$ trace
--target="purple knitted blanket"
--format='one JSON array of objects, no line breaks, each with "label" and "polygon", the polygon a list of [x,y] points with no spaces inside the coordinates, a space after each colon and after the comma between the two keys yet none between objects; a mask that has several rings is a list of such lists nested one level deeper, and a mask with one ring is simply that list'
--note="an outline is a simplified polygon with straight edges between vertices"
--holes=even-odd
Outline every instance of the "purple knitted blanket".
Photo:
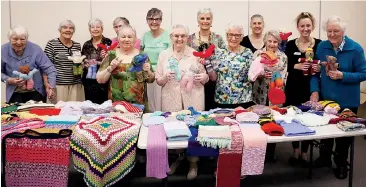
[{"label": "purple knitted blanket", "polygon": [[146,152],[147,156],[146,175],[148,177],[152,177],[160,179],[166,178],[167,174],[170,170],[168,162],[168,156],[167,139],[165,131],[163,125],[151,125],[148,127],[147,148]]}]

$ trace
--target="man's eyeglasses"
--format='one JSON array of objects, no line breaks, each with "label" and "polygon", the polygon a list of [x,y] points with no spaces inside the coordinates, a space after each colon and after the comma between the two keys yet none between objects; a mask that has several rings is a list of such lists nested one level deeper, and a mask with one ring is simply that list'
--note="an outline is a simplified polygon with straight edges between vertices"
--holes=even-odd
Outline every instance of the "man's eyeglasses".
[{"label": "man's eyeglasses", "polygon": [[153,21],[157,22],[161,22],[162,20],[162,18],[147,18],[147,21],[151,22],[155,22]]},{"label": "man's eyeglasses", "polygon": [[238,39],[243,35],[241,34],[237,34],[227,33],[227,36],[230,38],[235,37],[233,38]]}]

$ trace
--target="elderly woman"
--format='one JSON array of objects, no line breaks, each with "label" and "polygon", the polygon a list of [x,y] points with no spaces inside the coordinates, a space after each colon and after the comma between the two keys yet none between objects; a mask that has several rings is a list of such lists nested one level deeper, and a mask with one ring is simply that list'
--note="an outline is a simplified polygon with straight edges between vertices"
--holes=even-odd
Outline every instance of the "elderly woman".
[{"label": "elderly woman", "polygon": [[[163,14],[162,11],[156,8],[152,8],[147,12],[146,19],[148,25],[150,30],[143,34],[142,40],[141,47],[144,52],[147,53],[150,59],[153,71],[156,71],[156,66],[158,62],[158,58],[160,53],[171,45],[168,31],[164,30],[160,26],[162,22],[162,18]],[[162,111],[161,104],[161,87],[155,82],[147,85],[147,95],[149,99],[149,108],[150,112],[158,111]]]},{"label": "elderly woman", "polygon": [[211,81],[217,81],[214,98],[217,107],[224,108],[235,108],[240,106],[246,108],[254,105],[252,98],[252,85],[248,78],[248,72],[252,59],[252,53],[249,48],[245,48],[239,44],[242,39],[244,34],[244,30],[242,26],[230,23],[226,31],[228,46],[223,49],[217,49],[211,59],[212,60],[206,60],[206,67]]},{"label": "elderly woman", "polygon": [[[9,42],[1,46],[1,81],[6,84],[6,103],[24,103],[30,100],[39,101],[45,101],[45,97],[47,93],[48,98],[52,99],[54,95],[54,89],[56,85],[56,69],[52,63],[47,57],[40,47],[32,42],[28,41],[28,32],[26,28],[18,25],[13,27],[8,33]],[[28,80],[13,73],[15,71],[22,73],[19,69],[24,69],[24,67],[34,73]],[[46,75],[49,81],[50,85],[46,90],[43,83],[43,79],[41,75],[42,71]]]},{"label": "elderly woman", "polygon": [[[299,58],[305,58],[305,53],[308,48],[312,48],[314,52],[316,52],[318,45],[321,41],[321,40],[312,37],[311,34],[315,27],[315,19],[313,15],[307,12],[302,12],[297,16],[296,21],[297,29],[299,33],[300,37],[292,40],[288,41],[285,53],[288,58],[288,75],[285,89],[286,99],[285,106],[298,106],[308,101],[310,96],[310,83],[311,75],[304,76],[303,71],[312,68],[316,72],[320,72],[320,65],[305,63],[299,63]],[[289,158],[289,163],[294,166],[299,165],[303,167],[308,167],[307,154],[308,148],[311,142],[309,141],[301,141],[301,152],[300,149],[300,142],[292,142],[293,151],[293,155]]]},{"label": "elderly woman", "polygon": [[259,49],[262,49],[264,46],[263,37],[264,19],[262,15],[256,14],[252,16],[250,20],[250,27],[252,32],[253,33],[249,35],[244,37],[240,44],[241,45],[248,48],[254,53]]},{"label": "elderly woman", "polygon": [[[128,19],[124,17],[116,17],[113,22],[113,28],[115,31],[117,35],[118,35],[118,30],[123,26],[128,25],[126,26],[130,25],[130,23]],[[136,49],[140,49],[141,41],[140,39],[136,38],[134,45],[134,46]],[[112,42],[117,42],[118,44],[118,36],[112,39]]]},{"label": "elderly woman", "polygon": [[59,29],[60,34],[59,38],[53,39],[48,42],[45,48],[45,52],[48,57],[55,66],[57,71],[56,82],[56,98],[52,101],[56,103],[59,101],[85,101],[84,89],[81,81],[81,77],[80,72],[73,71],[77,68],[73,68],[74,62],[67,58],[81,52],[81,47],[80,43],[73,41],[72,37],[75,31],[75,27],[74,23],[70,20],[63,20],[59,25]]},{"label": "elderly woman", "polygon": [[110,81],[108,97],[110,99],[113,101],[127,101],[131,103],[139,104],[146,105],[147,100],[145,92],[146,92],[146,83],[152,83],[155,79],[155,74],[151,71],[151,67],[148,59],[146,59],[142,69],[147,73],[147,79],[141,77],[135,72],[131,72],[129,71],[132,66],[132,61],[136,56],[140,54],[140,51],[133,46],[135,42],[136,38],[136,34],[135,29],[130,26],[122,26],[119,30],[118,37],[119,45],[120,47],[115,49],[115,54],[116,58],[112,58],[113,53],[109,53],[103,60],[98,72],[96,76],[98,83],[103,84]]},{"label": "elderly woman", "polygon": [[[337,58],[337,62],[339,65],[338,69],[332,69],[328,71],[324,66],[322,66],[320,75],[312,77],[310,86],[311,98],[312,101],[318,101],[319,97],[323,100],[329,100],[334,101],[340,105],[341,111],[346,108],[357,114],[357,110],[360,104],[360,82],[365,81],[366,79],[366,67],[364,51],[360,44],[345,35],[346,25],[343,19],[337,16],[330,16],[324,26],[324,28],[327,34],[328,40],[321,42],[318,46],[316,53],[316,59],[319,59],[323,63],[327,63],[327,56],[332,56]],[[345,179],[347,176],[347,164],[348,150],[352,140],[350,137],[335,138],[336,145],[334,161],[337,166],[335,172],[335,176],[340,179]],[[327,167],[331,167],[332,163],[331,158],[331,151],[333,147],[334,139],[325,139],[320,142],[325,145],[324,149],[320,151],[320,156],[315,162],[317,166]]]},{"label": "elderly woman", "polygon": [[[188,45],[197,51],[199,51],[201,47],[202,46],[208,44],[208,45],[213,44],[218,48],[222,48],[222,49],[226,47],[226,45],[223,39],[220,35],[216,33],[211,31],[212,24],[213,20],[213,14],[211,10],[212,9],[206,8],[198,11],[197,16],[197,20],[199,27],[199,31],[190,35],[188,39]],[[215,108],[214,99],[214,95],[216,82],[214,81],[209,81],[205,86],[205,110],[209,110]]]},{"label": "elderly woman", "polygon": [[96,47],[98,44],[102,44],[110,46],[112,42],[111,40],[103,36],[103,22],[99,19],[93,19],[88,22],[89,29],[90,35],[91,33],[92,38],[84,43],[81,54],[86,56],[84,63],[84,69],[82,79],[83,84],[85,93],[85,99],[93,102],[94,103],[101,104],[108,99],[108,84],[99,84],[96,80],[96,74],[98,70],[100,64],[103,58],[101,55],[101,48]]},{"label": "elderly woman", "polygon": [[[204,84],[208,81],[208,77],[202,64],[199,63],[197,57],[193,56],[193,49],[186,45],[189,32],[187,27],[179,24],[173,26],[172,32],[170,36],[172,42],[172,46],[162,52],[159,56],[156,73],[156,80],[158,85],[162,86],[162,111],[167,112],[178,112],[191,106],[198,111],[204,111]],[[190,164],[190,169],[186,179],[190,180],[194,179],[197,175],[197,165],[198,157],[188,157]],[[170,174],[173,174],[184,158],[180,157],[172,165]],[[188,88],[187,84],[183,84],[186,78],[191,79],[192,83],[191,88]]]}]

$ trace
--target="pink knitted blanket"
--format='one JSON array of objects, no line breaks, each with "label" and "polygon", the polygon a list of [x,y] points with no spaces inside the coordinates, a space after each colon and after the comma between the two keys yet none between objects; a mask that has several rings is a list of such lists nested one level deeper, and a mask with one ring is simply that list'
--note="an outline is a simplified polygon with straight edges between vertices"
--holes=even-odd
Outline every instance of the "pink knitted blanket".
[{"label": "pink knitted blanket", "polygon": [[146,152],[147,156],[146,175],[148,177],[152,177],[160,179],[166,178],[167,174],[170,170],[168,162],[168,152],[166,136],[165,130],[163,125],[151,125],[148,127],[147,148]]}]

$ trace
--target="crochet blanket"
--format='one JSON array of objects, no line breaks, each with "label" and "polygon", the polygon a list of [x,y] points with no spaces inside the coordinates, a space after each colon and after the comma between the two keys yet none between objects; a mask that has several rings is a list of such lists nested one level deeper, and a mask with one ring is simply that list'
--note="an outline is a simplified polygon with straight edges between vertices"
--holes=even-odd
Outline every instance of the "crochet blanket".
[{"label": "crochet blanket", "polygon": [[255,127],[241,127],[241,130],[243,138],[243,142],[244,142],[242,158],[241,173],[242,176],[249,175],[259,175],[263,173],[264,168],[264,164],[266,152],[267,142],[267,137],[263,131],[259,128]]},{"label": "crochet blanket", "polygon": [[167,178],[167,173],[171,171],[170,170],[168,160],[168,153],[167,142],[165,132],[163,125],[153,125],[148,127],[147,145],[146,156],[147,154],[146,175],[148,177],[152,177],[160,179]]},{"label": "crochet blanket", "polygon": [[217,166],[216,187],[240,187],[241,164],[242,160],[243,144],[242,134],[240,129],[238,125],[230,125],[231,137],[231,150],[227,149],[220,149]]},{"label": "crochet blanket", "polygon": [[197,141],[203,146],[214,148],[214,149],[219,148],[226,148],[230,150],[231,148],[231,132],[229,126],[199,126]]},{"label": "crochet blanket", "polygon": [[134,119],[132,115],[130,118],[126,117],[98,117],[86,122],[82,121],[75,127],[74,132],[71,137],[70,144],[74,166],[80,172],[84,174],[84,180],[88,186],[110,186],[117,182],[131,171],[135,164],[136,146],[140,124],[139,119]]},{"label": "crochet blanket", "polygon": [[70,140],[71,130],[62,130],[55,134],[41,134],[31,130],[28,130],[23,133],[15,133],[9,134],[4,138],[5,156],[5,175],[6,187],[24,187],[28,186],[51,187],[67,187],[68,183],[68,170],[70,159],[70,148],[69,144]]},{"label": "crochet blanket", "polygon": [[188,140],[191,136],[191,132],[189,131],[188,127],[184,122],[180,121],[168,121],[170,122],[165,122],[163,126],[166,134],[166,136],[168,139],[168,141],[184,141]]},{"label": "crochet blanket", "polygon": [[189,129],[192,135],[189,139],[188,142],[188,147],[186,151],[187,156],[204,156],[209,157],[207,156],[217,157],[219,153],[219,149],[215,149],[210,147],[205,147],[201,146],[199,142],[196,139],[198,135],[198,129],[194,127],[189,127]]}]

